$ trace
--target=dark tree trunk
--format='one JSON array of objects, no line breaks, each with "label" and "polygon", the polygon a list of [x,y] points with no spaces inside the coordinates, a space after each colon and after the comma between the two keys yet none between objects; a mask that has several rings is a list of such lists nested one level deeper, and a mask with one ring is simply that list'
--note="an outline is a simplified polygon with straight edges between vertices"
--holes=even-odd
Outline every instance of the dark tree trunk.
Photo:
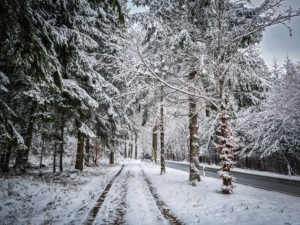
[{"label": "dark tree trunk", "polygon": [[160,133],[161,151],[161,174],[162,174],[166,173],[165,162],[165,157],[164,140],[164,109],[163,102],[164,98],[163,93],[163,87],[161,87],[161,98],[160,115]]},{"label": "dark tree trunk", "polygon": [[60,168],[60,172],[63,172],[63,162],[64,146],[64,124],[62,124],[61,129],[61,133],[60,137],[61,141],[60,146],[60,153],[59,157],[60,161],[59,162]]},{"label": "dark tree trunk", "polygon": [[93,162],[94,166],[98,166],[97,160],[98,158],[98,145],[95,149],[95,157],[93,158]]},{"label": "dark tree trunk", "polygon": [[53,173],[57,172],[56,171],[56,159],[57,149],[57,145],[55,142],[54,146],[53,159]]},{"label": "dark tree trunk", "polygon": [[33,122],[30,122],[28,126],[25,140],[25,144],[27,148],[25,151],[25,165],[28,161],[29,151],[30,151],[32,142],[34,127],[34,124],[36,124],[32,121]]},{"label": "dark tree trunk", "polygon": [[[200,178],[199,169],[200,169],[199,162],[199,142],[198,131],[197,110],[196,101],[195,97],[191,96],[189,96],[189,119],[190,139],[190,147],[189,145],[190,151],[190,174],[189,178],[190,182],[192,185],[196,185],[196,181],[200,182]],[[196,72],[191,72],[189,75],[189,80],[191,81],[195,78]]]},{"label": "dark tree trunk", "polygon": [[88,137],[86,140],[85,148],[86,152],[85,163],[86,166],[89,166],[90,156],[90,148],[91,150],[90,145],[90,141]]},{"label": "dark tree trunk", "polygon": [[137,160],[137,150],[138,152],[137,145],[137,133],[135,136],[135,160]]},{"label": "dark tree trunk", "polygon": [[125,140],[125,144],[124,142],[125,147],[124,152],[124,158],[127,158],[127,147],[126,138]]},{"label": "dark tree trunk", "polygon": [[83,171],[83,167],[84,151],[84,138],[80,131],[78,131],[78,135],[77,136],[78,140],[77,149],[76,160],[75,169],[77,169],[81,171]]},{"label": "dark tree trunk", "polygon": [[82,122],[78,120],[76,120],[75,123],[76,123],[77,131],[77,137],[78,141],[77,146],[77,152],[76,156],[75,169],[77,169],[81,171],[83,171],[84,152],[84,142],[85,140],[83,135],[79,130],[79,129],[82,125]]},{"label": "dark tree trunk", "polygon": [[17,150],[17,153],[15,162],[15,166],[20,169],[21,172],[24,173],[26,172],[26,165],[28,161],[29,152],[31,147],[32,140],[34,128],[34,123],[32,120],[28,125],[25,136],[25,142],[26,150]]},{"label": "dark tree trunk", "polygon": [[45,138],[45,134],[42,134],[42,147],[41,151],[40,166],[40,170],[42,168],[42,164],[44,152],[44,146]]},{"label": "dark tree trunk", "polygon": [[110,164],[114,164],[114,152],[112,149],[110,152]]},{"label": "dark tree trunk", "polygon": [[[26,165],[28,161],[29,153],[29,152],[31,148],[32,141],[34,129],[34,125],[35,123],[34,119],[30,119],[29,123],[28,123],[24,139],[24,143],[27,148],[26,150],[18,150],[17,153],[16,159],[16,163],[15,163],[17,167],[20,167],[21,171],[21,172],[25,173],[26,171]],[[32,116],[35,113],[37,104],[35,103],[32,104],[30,112]]]},{"label": "dark tree trunk", "polygon": [[5,172],[9,172],[9,162],[11,153],[11,149],[12,149],[11,145],[8,145],[6,149],[6,152],[0,155],[0,166],[2,171]]},{"label": "dark tree trunk", "polygon": [[157,163],[157,142],[158,144],[157,139],[157,134],[158,126],[156,125],[155,124],[153,128],[152,141],[152,163],[153,161],[156,165]]}]

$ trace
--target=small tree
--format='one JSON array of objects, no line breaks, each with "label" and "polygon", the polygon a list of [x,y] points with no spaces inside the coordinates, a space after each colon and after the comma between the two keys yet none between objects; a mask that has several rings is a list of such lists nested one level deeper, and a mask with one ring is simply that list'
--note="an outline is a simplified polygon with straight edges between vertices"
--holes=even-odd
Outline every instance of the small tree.
[{"label": "small tree", "polygon": [[223,179],[223,184],[221,187],[223,193],[232,193],[233,186],[231,182],[235,182],[235,178],[231,175],[229,175],[230,169],[234,167],[235,163],[233,160],[234,157],[233,150],[238,147],[235,142],[234,133],[230,126],[230,122],[231,118],[229,114],[230,107],[223,101],[221,105],[221,111],[218,115],[217,127],[216,131],[219,144],[213,143],[216,150],[220,151],[220,160],[221,158],[220,167],[220,171],[218,172],[219,176]]}]

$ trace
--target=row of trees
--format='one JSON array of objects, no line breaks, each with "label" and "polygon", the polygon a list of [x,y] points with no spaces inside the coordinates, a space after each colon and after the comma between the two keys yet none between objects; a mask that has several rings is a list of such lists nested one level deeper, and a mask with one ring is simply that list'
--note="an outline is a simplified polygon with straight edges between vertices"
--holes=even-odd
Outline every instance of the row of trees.
[{"label": "row of trees", "polygon": [[[299,11],[281,8],[284,1],[278,0],[266,0],[260,5],[256,7],[252,5],[250,1],[244,1],[232,2],[228,0],[186,1],[182,0],[160,1],[135,0],[134,3],[139,6],[147,6],[150,11],[133,16],[136,25],[132,26],[133,40],[126,43],[128,50],[122,65],[125,72],[135,75],[137,80],[144,79],[150,92],[159,92],[161,97],[160,101],[161,109],[169,102],[186,107],[189,117],[190,181],[193,186],[196,181],[200,181],[199,172],[199,157],[198,112],[205,111],[207,115],[215,118],[216,114],[225,115],[235,114],[238,110],[259,104],[266,97],[266,93],[270,86],[270,78],[268,70],[256,49],[257,44],[261,41],[263,32],[267,27],[288,21],[291,17],[299,15]],[[231,144],[234,137],[226,132],[219,132],[219,138],[214,138],[216,132],[212,132],[214,136],[208,143],[217,142],[217,149],[223,151],[218,144],[224,144],[224,148],[237,148],[235,144]],[[230,183],[224,180],[224,192],[231,192]],[[163,132],[163,124],[152,120],[153,131],[158,125],[162,126],[159,132]],[[162,171],[164,166],[164,147],[161,143],[161,149]],[[210,123],[210,129],[215,130],[214,124]],[[227,177],[224,170],[219,175]],[[225,149],[224,153],[232,154]],[[151,105],[151,97],[147,105]],[[161,113],[160,120],[164,118]],[[231,165],[226,171],[230,171]],[[222,111],[226,108],[226,113]]]},{"label": "row of trees", "polygon": [[[129,100],[125,93],[127,86],[126,80],[116,76],[119,70],[106,55],[115,55],[119,50],[118,43],[114,34],[121,36],[125,29],[126,7],[126,1],[86,0],[61,0],[45,1],[41,0],[33,1],[1,0],[0,9],[1,20],[0,25],[0,156],[1,169],[7,172],[10,160],[15,159],[15,167],[25,172],[32,141],[38,139],[42,144],[42,155],[45,148],[53,147],[54,160],[59,156],[61,172],[63,168],[63,159],[66,136],[72,136],[77,139],[76,169],[82,170],[84,159],[84,145],[89,146],[91,138],[99,138],[104,146],[113,152],[119,139],[129,135],[133,128],[131,117],[135,109],[135,102]],[[89,160],[88,146],[85,160]]]}]

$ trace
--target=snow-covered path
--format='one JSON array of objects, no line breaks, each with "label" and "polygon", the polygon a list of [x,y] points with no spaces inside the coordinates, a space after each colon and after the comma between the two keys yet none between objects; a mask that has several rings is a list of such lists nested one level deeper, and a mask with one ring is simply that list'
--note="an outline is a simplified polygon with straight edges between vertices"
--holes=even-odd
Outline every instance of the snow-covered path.
[{"label": "snow-covered path", "polygon": [[95,219],[94,224],[145,224],[170,224],[164,217],[157,206],[155,201],[143,176],[141,168],[139,163],[125,163],[125,166],[122,172],[115,180],[96,218]]}]

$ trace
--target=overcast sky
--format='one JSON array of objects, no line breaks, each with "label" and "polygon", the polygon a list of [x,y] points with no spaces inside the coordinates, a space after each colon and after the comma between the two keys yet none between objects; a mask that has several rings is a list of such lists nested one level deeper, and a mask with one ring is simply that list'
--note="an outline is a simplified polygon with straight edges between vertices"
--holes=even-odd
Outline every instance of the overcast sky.
[{"label": "overcast sky", "polygon": [[[280,64],[283,64],[285,60],[287,55],[294,61],[300,61],[300,17],[292,19],[290,23],[286,24],[292,28],[292,36],[290,36],[288,29],[283,25],[276,25],[272,27],[267,28],[264,34],[263,40],[259,46],[259,50],[267,65],[273,65],[273,59],[276,58]],[[286,0],[286,6],[290,6],[295,9],[300,8],[300,0]],[[131,13],[146,11],[142,8],[135,8],[129,1],[128,5],[131,9]],[[251,0],[256,6],[260,4],[263,0]]]},{"label": "overcast sky", "polygon": [[[290,36],[288,29],[283,25],[277,25],[267,28],[264,34],[263,40],[260,44],[260,48],[259,49],[263,57],[268,65],[272,64],[274,57],[275,57],[281,65],[285,61],[287,54],[294,61],[300,61],[300,16],[292,19],[290,23],[286,24],[292,28],[292,36]],[[295,9],[300,8],[300,0],[287,0],[286,3],[287,6],[291,5],[290,6]],[[261,0],[257,0],[254,2],[262,2]]]}]

